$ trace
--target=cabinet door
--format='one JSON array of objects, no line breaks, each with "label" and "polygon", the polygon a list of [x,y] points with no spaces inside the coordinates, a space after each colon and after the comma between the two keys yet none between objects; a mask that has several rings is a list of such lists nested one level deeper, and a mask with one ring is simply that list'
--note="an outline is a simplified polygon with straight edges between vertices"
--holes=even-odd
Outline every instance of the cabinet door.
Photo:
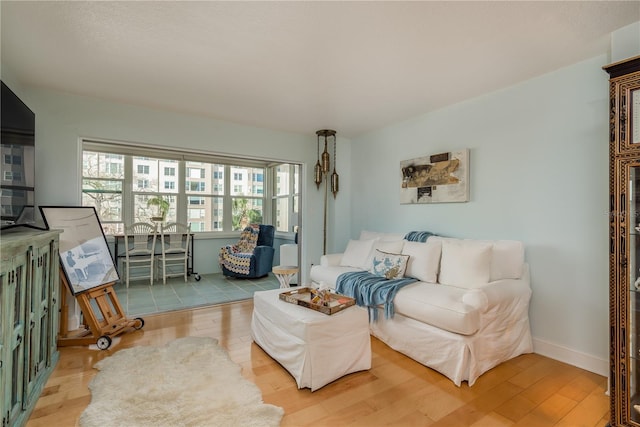
[{"label": "cabinet door", "polygon": [[57,346],[57,339],[59,331],[60,301],[59,290],[59,280],[60,268],[58,246],[58,240],[52,240],[50,246],[48,264],[48,279],[46,283],[49,295],[49,309],[48,314],[49,318],[48,329],[46,333],[48,345],[47,356],[47,367],[51,367],[54,362],[57,358],[58,351]]},{"label": "cabinet door", "polygon": [[610,122],[610,140],[615,143],[615,154],[636,154],[640,153],[640,72],[628,75],[612,80],[610,86],[611,95],[610,104],[611,115]]},{"label": "cabinet door", "polygon": [[25,401],[28,401],[34,390],[40,373],[44,371],[48,362],[50,346],[48,333],[50,320],[49,312],[50,298],[49,294],[51,246],[50,242],[34,244],[33,256],[30,262],[31,267],[30,272],[31,284],[27,293],[27,311],[28,325],[27,338],[28,344],[25,350],[26,359],[25,392]]},{"label": "cabinet door", "polygon": [[4,426],[8,423],[8,399],[6,399],[10,390],[10,386],[7,374],[5,373],[9,365],[8,364],[9,355],[4,344],[5,338],[9,335],[8,318],[7,312],[12,300],[9,295],[9,288],[8,281],[12,265],[12,259],[3,259],[0,259],[0,415],[1,425]]},{"label": "cabinet door", "polygon": [[6,297],[8,305],[5,305],[6,312],[4,318],[6,322],[7,342],[4,342],[6,359],[2,365],[5,366],[4,373],[5,388],[3,396],[4,404],[3,419],[8,420],[8,424],[12,424],[13,420],[19,416],[23,408],[23,402],[24,393],[23,384],[25,369],[24,359],[25,339],[26,297],[25,292],[28,273],[28,260],[31,253],[24,253],[12,258],[11,266],[6,273],[6,280],[3,286],[3,297]]}]

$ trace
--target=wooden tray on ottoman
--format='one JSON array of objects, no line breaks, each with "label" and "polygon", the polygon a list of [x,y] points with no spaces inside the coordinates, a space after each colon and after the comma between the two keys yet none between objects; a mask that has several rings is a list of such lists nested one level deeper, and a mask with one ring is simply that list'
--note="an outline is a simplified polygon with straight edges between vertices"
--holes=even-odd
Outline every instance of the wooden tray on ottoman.
[{"label": "wooden tray on ottoman", "polygon": [[306,287],[280,293],[279,298],[286,302],[298,305],[318,311],[328,315],[332,315],[349,307],[355,305],[355,299],[342,295],[331,293],[329,295],[330,301],[325,305],[321,303],[315,303],[311,302],[311,288]]}]

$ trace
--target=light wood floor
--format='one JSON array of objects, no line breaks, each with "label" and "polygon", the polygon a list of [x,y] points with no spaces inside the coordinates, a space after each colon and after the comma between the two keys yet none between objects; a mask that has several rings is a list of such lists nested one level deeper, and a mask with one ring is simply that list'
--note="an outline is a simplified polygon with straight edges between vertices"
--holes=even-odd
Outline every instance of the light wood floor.
[{"label": "light wood floor", "polygon": [[214,336],[229,352],[232,359],[242,366],[244,376],[257,384],[262,391],[264,401],[285,408],[282,426],[374,426],[378,425],[419,426],[604,426],[608,421],[609,400],[605,394],[606,378],[535,354],[524,355],[499,366],[481,376],[474,385],[457,387],[445,377],[392,350],[377,339],[372,338],[373,357],[371,370],[348,375],[312,393],[307,389],[298,390],[292,377],[252,342],[250,335],[252,301],[247,301],[220,306],[147,316],[144,329],[121,335],[119,342],[107,351],[93,350],[86,347],[60,348],[61,358],[26,426],[74,426],[83,410],[91,400],[87,385],[96,373],[91,367],[98,361],[123,348],[144,345],[162,345],[178,337],[191,336]]}]

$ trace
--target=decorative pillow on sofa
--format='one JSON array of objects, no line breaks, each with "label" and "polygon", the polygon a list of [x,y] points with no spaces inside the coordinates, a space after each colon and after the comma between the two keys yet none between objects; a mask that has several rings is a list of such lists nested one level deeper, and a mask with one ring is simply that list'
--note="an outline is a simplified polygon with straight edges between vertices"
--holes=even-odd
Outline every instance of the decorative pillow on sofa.
[{"label": "decorative pillow on sofa", "polygon": [[373,261],[373,265],[370,271],[373,275],[384,277],[387,279],[398,279],[403,278],[409,256],[407,255],[387,253],[377,250]]},{"label": "decorative pillow on sofa", "polygon": [[464,288],[473,288],[488,283],[490,279],[492,258],[492,252],[493,244],[470,240],[446,239],[442,239],[442,250],[439,283]]},{"label": "decorative pillow on sofa", "polygon": [[360,268],[366,270],[370,268],[369,262],[369,256],[375,240],[350,240],[342,256],[340,264],[342,266],[346,266]]},{"label": "decorative pillow on sofa", "polygon": [[366,268],[367,270],[371,268],[373,260],[376,255],[377,251],[393,254],[401,254],[404,244],[404,240],[390,241],[385,241],[375,240],[372,246],[370,253],[366,262]]},{"label": "decorative pillow on sofa", "polygon": [[440,265],[441,249],[442,245],[440,240],[432,239],[428,239],[426,243],[410,241],[405,241],[402,251],[402,255],[409,255],[405,276],[414,278],[424,282],[433,283],[437,283],[438,270]]}]

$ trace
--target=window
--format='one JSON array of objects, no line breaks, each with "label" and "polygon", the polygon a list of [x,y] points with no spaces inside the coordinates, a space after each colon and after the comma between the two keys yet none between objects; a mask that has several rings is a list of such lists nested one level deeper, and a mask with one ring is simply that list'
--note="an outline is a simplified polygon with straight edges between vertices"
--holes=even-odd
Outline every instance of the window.
[{"label": "window", "polygon": [[298,224],[299,177],[300,171],[300,166],[291,164],[282,164],[271,167],[271,170],[274,176],[273,183],[272,210],[273,222],[277,231],[286,232],[294,232]]},{"label": "window", "polygon": [[105,233],[114,234],[123,232],[123,219],[124,156],[90,151],[83,151],[82,192],[82,206],[94,206],[102,223]]},{"label": "window", "polygon": [[199,178],[204,179],[205,177],[205,169],[201,168],[187,168],[187,177],[190,178]]},{"label": "window", "polygon": [[4,163],[6,164],[21,165],[22,163],[22,157],[18,155],[14,155],[6,154],[4,157]]},{"label": "window", "polygon": [[[250,223],[263,223],[265,200],[264,183],[267,170],[260,162],[238,159],[237,165],[231,158],[224,158],[224,163],[217,162],[213,156],[143,148],[117,144],[83,141],[82,194],[82,205],[95,207],[106,234],[122,233],[125,225],[135,222],[150,222],[152,217],[159,216],[160,207],[166,206],[166,220],[190,223],[193,232],[217,232],[238,230]],[[232,177],[240,178],[240,181],[230,181]]]},{"label": "window", "polygon": [[190,208],[188,211],[188,217],[190,221],[194,219],[201,219],[205,218],[205,209],[196,209]]},{"label": "window", "polygon": [[187,181],[186,185],[187,191],[200,192],[204,192],[205,190],[205,183],[203,182],[197,182]]},{"label": "window", "polygon": [[234,173],[234,181],[242,181],[243,178],[242,173]]}]

